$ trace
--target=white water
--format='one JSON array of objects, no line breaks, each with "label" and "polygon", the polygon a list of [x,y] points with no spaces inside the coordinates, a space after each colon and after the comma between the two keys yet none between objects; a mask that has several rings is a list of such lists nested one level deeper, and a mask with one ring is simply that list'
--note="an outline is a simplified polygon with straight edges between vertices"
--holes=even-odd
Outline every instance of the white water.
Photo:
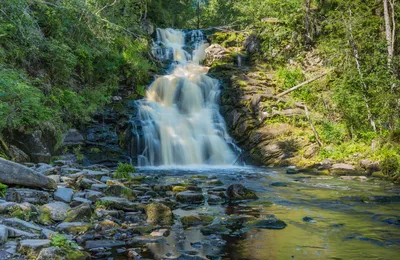
[{"label": "white water", "polygon": [[[170,29],[157,29],[157,40],[153,47],[153,53],[160,61],[171,60],[175,61],[171,65],[169,74],[157,78],[148,88],[145,99],[138,102],[138,119],[142,127],[141,135],[138,135],[138,166],[167,166],[178,165],[182,166],[209,165],[230,165],[234,163],[236,157],[232,149],[234,145],[226,130],[225,122],[219,112],[219,81],[207,76],[208,68],[198,65],[205,57],[205,50],[208,45],[202,31],[191,31],[185,34],[183,31]],[[193,48],[192,54],[188,53],[184,48]],[[185,38],[190,42],[185,44]]]}]

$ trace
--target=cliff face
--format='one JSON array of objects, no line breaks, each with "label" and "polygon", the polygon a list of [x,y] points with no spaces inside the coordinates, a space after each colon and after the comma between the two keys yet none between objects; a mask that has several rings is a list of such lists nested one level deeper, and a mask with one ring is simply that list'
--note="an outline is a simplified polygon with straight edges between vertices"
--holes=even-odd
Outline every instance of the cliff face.
[{"label": "cliff face", "polygon": [[294,163],[304,156],[312,156],[318,149],[317,145],[312,143],[310,139],[310,130],[305,127],[305,114],[302,104],[286,97],[276,98],[276,87],[273,73],[269,74],[264,66],[246,64],[246,57],[233,54],[230,50],[218,45],[211,45],[207,51],[207,64],[211,66],[209,73],[212,77],[219,79],[222,85],[221,102],[221,112],[225,119],[230,133],[237,143],[244,151],[244,158],[248,163],[262,165],[289,165]]}]

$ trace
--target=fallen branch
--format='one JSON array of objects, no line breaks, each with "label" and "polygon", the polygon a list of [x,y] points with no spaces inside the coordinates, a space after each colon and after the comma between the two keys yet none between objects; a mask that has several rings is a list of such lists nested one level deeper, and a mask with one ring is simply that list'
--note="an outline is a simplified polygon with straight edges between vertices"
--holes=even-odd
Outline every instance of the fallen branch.
[{"label": "fallen branch", "polygon": [[277,97],[281,97],[301,87],[321,78],[333,70],[329,70],[316,77],[308,80],[287,90],[277,95]]},{"label": "fallen branch", "polygon": [[303,107],[305,111],[306,116],[310,124],[310,126],[318,143],[318,144],[321,148],[323,145],[323,144],[319,137],[318,133],[315,128],[312,122],[309,112],[308,107],[304,104],[303,103]]}]

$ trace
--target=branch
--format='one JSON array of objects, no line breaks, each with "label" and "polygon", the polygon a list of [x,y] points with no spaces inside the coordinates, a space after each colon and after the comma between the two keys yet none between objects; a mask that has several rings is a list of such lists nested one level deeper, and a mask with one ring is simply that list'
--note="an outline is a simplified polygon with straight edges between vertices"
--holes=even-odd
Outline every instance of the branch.
[{"label": "branch", "polygon": [[96,15],[106,8],[109,7],[113,6],[117,1],[118,0],[114,0],[114,2],[110,4],[107,4],[96,12],[95,13]]},{"label": "branch", "polygon": [[315,128],[312,122],[309,112],[308,107],[304,104],[303,103],[303,107],[305,111],[306,116],[310,124],[310,126],[314,134],[319,146],[322,147],[323,145],[323,144],[319,137],[318,133]]},{"label": "branch", "polygon": [[316,77],[306,81],[287,90],[277,95],[277,97],[281,97],[301,87],[316,80],[321,78],[333,70],[329,70]]}]

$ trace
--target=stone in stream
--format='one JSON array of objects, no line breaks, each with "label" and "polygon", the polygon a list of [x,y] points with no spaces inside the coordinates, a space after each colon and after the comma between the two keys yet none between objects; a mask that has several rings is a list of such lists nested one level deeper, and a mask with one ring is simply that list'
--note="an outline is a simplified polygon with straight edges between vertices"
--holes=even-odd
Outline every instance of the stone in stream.
[{"label": "stone in stream", "polygon": [[173,214],[170,208],[163,204],[159,203],[154,203],[147,205],[145,209],[147,217],[147,221],[149,224],[156,225],[166,225],[168,226],[173,224]]},{"label": "stone in stream", "polygon": [[53,190],[57,188],[56,183],[51,179],[25,166],[0,158],[0,183],[8,185],[19,185],[27,187],[37,188],[41,188]]},{"label": "stone in stream", "polygon": [[70,207],[69,205],[63,202],[54,202],[43,205],[40,209],[41,211],[41,214],[48,214],[51,219],[55,221],[63,221],[67,216],[68,210],[69,212]]},{"label": "stone in stream", "polygon": [[28,202],[34,204],[44,204],[48,202],[49,200],[49,194],[48,192],[31,189],[23,188],[8,188],[6,192],[6,200],[10,202],[18,202],[16,203]]},{"label": "stone in stream", "polygon": [[334,175],[361,175],[362,173],[362,172],[356,169],[355,166],[349,164],[341,163],[336,163],[338,164],[333,164],[329,170],[330,173]]},{"label": "stone in stream", "polygon": [[225,200],[219,196],[215,195],[209,195],[207,202],[211,205],[215,205],[220,204],[224,202],[225,202]]},{"label": "stone in stream", "polygon": [[271,183],[271,186],[278,187],[288,187],[288,184],[283,182],[277,181],[279,182],[275,182]]},{"label": "stone in stream", "polygon": [[30,239],[26,240],[21,240],[18,247],[18,252],[25,255],[29,256],[30,258],[34,257],[35,259],[39,254],[40,252],[43,248],[50,247],[51,241],[52,240],[46,239]]},{"label": "stone in stream", "polygon": [[64,202],[69,203],[71,202],[72,198],[74,192],[73,189],[69,188],[59,187],[54,194],[54,198],[55,200]]},{"label": "stone in stream", "polygon": [[276,217],[271,216],[270,218],[266,219],[259,219],[247,222],[246,225],[247,227],[252,228],[272,229],[282,229],[286,227],[287,225],[284,221],[274,218]]},{"label": "stone in stream", "polygon": [[257,195],[252,191],[240,184],[234,184],[230,186],[229,186],[226,193],[227,193],[227,197],[231,200],[241,200],[258,199]]},{"label": "stone in stream", "polygon": [[184,216],[180,219],[183,226],[187,228],[188,227],[202,225],[207,225],[212,223],[214,219],[214,217],[205,215],[192,215],[188,216]]},{"label": "stone in stream", "polygon": [[110,248],[126,246],[124,241],[114,240],[89,240],[85,242],[85,249],[89,249],[88,250],[96,248]]},{"label": "stone in stream", "polygon": [[203,194],[191,191],[183,191],[185,192],[181,192],[176,195],[176,199],[177,201],[182,203],[197,204],[201,204],[204,202],[204,198]]},{"label": "stone in stream", "polygon": [[295,166],[290,166],[286,169],[286,173],[289,174],[298,174],[299,172],[298,168],[297,170]]},{"label": "stone in stream", "polygon": [[92,214],[92,210],[89,204],[87,203],[82,203],[82,204],[70,209],[67,214],[66,219],[65,217],[65,222],[79,222],[90,221]]},{"label": "stone in stream", "polygon": [[316,223],[316,222],[313,218],[306,216],[305,218],[304,216],[302,220],[305,222],[312,223]]}]

